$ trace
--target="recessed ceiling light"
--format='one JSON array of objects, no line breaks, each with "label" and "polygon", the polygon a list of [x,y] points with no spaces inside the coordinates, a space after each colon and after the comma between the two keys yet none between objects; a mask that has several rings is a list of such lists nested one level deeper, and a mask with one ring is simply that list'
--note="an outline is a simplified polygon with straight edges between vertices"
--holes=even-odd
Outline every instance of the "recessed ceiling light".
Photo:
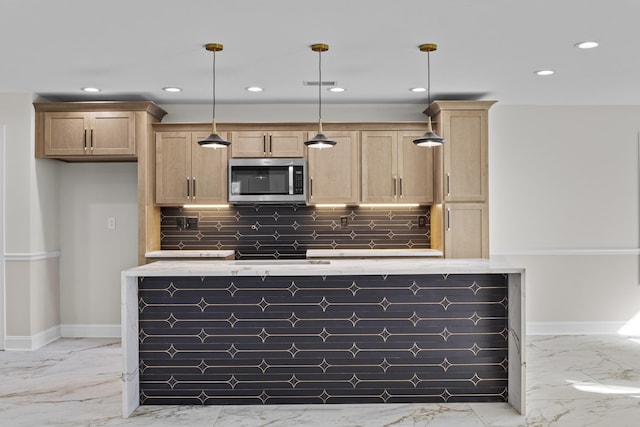
[{"label": "recessed ceiling light", "polygon": [[181,88],[175,87],[165,87],[164,86],[163,91],[175,93],[176,92],[181,92],[182,90]]},{"label": "recessed ceiling light", "polygon": [[597,47],[599,44],[597,42],[593,41],[584,41],[577,43],[573,46],[580,49],[591,49]]},{"label": "recessed ceiling light", "polygon": [[81,89],[86,92],[100,92],[100,90],[99,88],[91,87],[85,87]]},{"label": "recessed ceiling light", "polygon": [[250,92],[262,92],[263,90],[263,88],[255,86],[251,86],[246,88],[246,90]]},{"label": "recessed ceiling light", "polygon": [[548,76],[554,74],[554,71],[552,70],[548,70],[549,69],[545,70],[538,70],[533,73],[539,76]]},{"label": "recessed ceiling light", "polygon": [[418,93],[424,92],[428,89],[421,87],[414,87],[409,89],[411,92]]},{"label": "recessed ceiling light", "polygon": [[344,88],[340,87],[334,87],[327,89],[331,92],[336,92],[334,93],[344,92],[345,90]]}]

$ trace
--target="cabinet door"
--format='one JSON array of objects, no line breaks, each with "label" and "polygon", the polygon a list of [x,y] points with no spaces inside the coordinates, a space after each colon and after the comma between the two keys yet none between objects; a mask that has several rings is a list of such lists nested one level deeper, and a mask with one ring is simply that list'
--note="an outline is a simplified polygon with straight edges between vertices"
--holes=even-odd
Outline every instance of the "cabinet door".
[{"label": "cabinet door", "polygon": [[397,165],[397,131],[364,131],[361,133],[362,173],[361,198],[363,203],[392,203],[397,201],[397,188],[398,184]]},{"label": "cabinet door", "polygon": [[450,203],[445,205],[444,214],[445,229],[444,236],[445,258],[489,258],[488,209],[487,204],[481,203]]},{"label": "cabinet door", "polygon": [[[227,170],[228,148],[206,148],[199,145],[198,141],[206,138],[209,134],[208,132],[200,133],[192,133],[191,150],[192,199],[190,203],[201,204],[212,204],[227,203]],[[220,132],[220,136],[226,139],[227,135]]]},{"label": "cabinet door", "polygon": [[444,150],[444,186],[443,193],[445,201],[484,202],[488,201],[488,145],[487,112],[480,110],[461,110],[442,112],[442,132],[445,139]]},{"label": "cabinet door", "polygon": [[90,154],[96,155],[113,156],[132,156],[136,154],[135,145],[135,113],[131,112],[97,112],[92,115],[89,133],[89,147]]},{"label": "cabinet door", "polygon": [[309,194],[308,199],[310,204],[325,203],[357,204],[359,200],[358,132],[337,131],[324,133],[329,137],[337,142],[335,147],[323,149],[307,148],[308,158]]},{"label": "cabinet door", "polygon": [[174,205],[183,205],[191,202],[191,145],[192,141],[190,132],[157,132],[155,136],[155,144],[156,184],[155,186],[156,196],[155,200],[156,204]]},{"label": "cabinet door", "polygon": [[304,157],[304,150],[305,132],[299,131],[239,131],[237,132],[232,132],[231,156],[235,158],[252,157]]},{"label": "cabinet door", "polygon": [[44,156],[70,156],[85,155],[88,151],[90,135],[88,133],[90,117],[89,114],[81,112],[49,112],[44,114]]},{"label": "cabinet door", "polygon": [[293,131],[272,131],[267,133],[268,155],[272,157],[303,157],[304,151],[305,132]]},{"label": "cabinet door", "polygon": [[267,140],[267,133],[262,131],[240,131],[231,133],[231,153],[232,157],[266,157],[268,153]]},{"label": "cabinet door", "polygon": [[399,189],[399,202],[406,203],[416,203],[429,204],[433,203],[434,199],[433,164],[433,149],[430,147],[421,147],[414,144],[412,141],[423,134],[417,132],[399,132],[398,140],[400,153],[398,157]]}]

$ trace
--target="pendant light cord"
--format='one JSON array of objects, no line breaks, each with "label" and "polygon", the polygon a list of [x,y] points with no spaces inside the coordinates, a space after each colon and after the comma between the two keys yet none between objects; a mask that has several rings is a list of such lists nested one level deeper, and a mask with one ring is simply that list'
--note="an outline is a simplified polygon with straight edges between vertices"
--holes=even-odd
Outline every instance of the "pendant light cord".
[{"label": "pendant light cord", "polygon": [[322,74],[321,57],[322,53],[320,49],[318,52],[319,56],[319,80],[318,84],[319,90],[319,122],[321,125],[322,119],[322,102],[321,98],[322,86]]},{"label": "pendant light cord", "polygon": [[430,85],[430,53],[428,50],[427,55],[427,68],[428,72],[427,81],[428,104],[428,117],[430,118],[431,115],[430,110],[431,106]]},{"label": "pendant light cord", "polygon": [[216,98],[216,52],[217,51],[213,50],[213,85],[212,96],[213,100],[212,107],[212,114],[213,122],[215,125],[215,120]]}]

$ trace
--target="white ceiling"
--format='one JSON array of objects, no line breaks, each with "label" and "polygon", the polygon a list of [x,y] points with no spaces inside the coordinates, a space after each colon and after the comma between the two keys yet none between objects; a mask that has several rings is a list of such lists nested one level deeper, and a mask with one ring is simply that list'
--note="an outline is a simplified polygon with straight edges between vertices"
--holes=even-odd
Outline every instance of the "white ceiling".
[{"label": "white ceiling", "polygon": [[[212,93],[212,54],[202,47],[209,42],[223,43],[225,49],[216,55],[217,99],[219,103],[317,103],[317,87],[303,86],[303,81],[318,81],[318,54],[310,50],[311,43],[328,43],[331,49],[322,56],[323,80],[334,80],[347,91],[339,94],[323,91],[323,103],[426,103],[427,95],[410,93],[408,88],[426,85],[427,54],[418,51],[419,43],[438,43],[438,50],[431,54],[432,99],[490,99],[510,104],[567,105],[640,105],[640,56],[636,44],[640,39],[640,0],[437,0],[326,0],[319,2],[300,0],[0,0],[0,92],[33,92],[53,100],[151,100],[161,104],[211,103]],[[601,44],[597,49],[581,50],[572,47],[576,42],[593,39]],[[549,77],[534,76],[534,70],[551,68],[557,72]],[[102,88],[102,93],[89,95],[79,90],[87,85]],[[161,91],[162,86],[179,86],[184,90],[176,95]],[[254,84],[266,88],[262,93],[250,93],[244,89]]]}]

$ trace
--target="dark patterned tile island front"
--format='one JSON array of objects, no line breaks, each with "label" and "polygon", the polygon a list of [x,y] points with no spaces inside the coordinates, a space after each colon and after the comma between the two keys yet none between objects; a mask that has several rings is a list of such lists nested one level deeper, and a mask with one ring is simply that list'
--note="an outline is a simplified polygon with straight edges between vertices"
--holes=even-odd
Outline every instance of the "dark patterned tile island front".
[{"label": "dark patterned tile island front", "polygon": [[469,402],[506,401],[508,380],[507,277],[501,274],[406,275],[283,276],[139,277],[139,298],[140,404],[224,404]]},{"label": "dark patterned tile island front", "polygon": [[[282,205],[240,205],[226,208],[189,209],[180,207],[162,207],[161,226],[161,250],[195,249],[200,250],[236,250],[236,259],[251,258],[304,258],[306,249],[430,249],[430,217],[429,208],[424,206],[414,207],[374,208],[368,207],[321,208],[312,206]],[[194,229],[177,226],[188,218],[197,218],[198,226]]]}]

